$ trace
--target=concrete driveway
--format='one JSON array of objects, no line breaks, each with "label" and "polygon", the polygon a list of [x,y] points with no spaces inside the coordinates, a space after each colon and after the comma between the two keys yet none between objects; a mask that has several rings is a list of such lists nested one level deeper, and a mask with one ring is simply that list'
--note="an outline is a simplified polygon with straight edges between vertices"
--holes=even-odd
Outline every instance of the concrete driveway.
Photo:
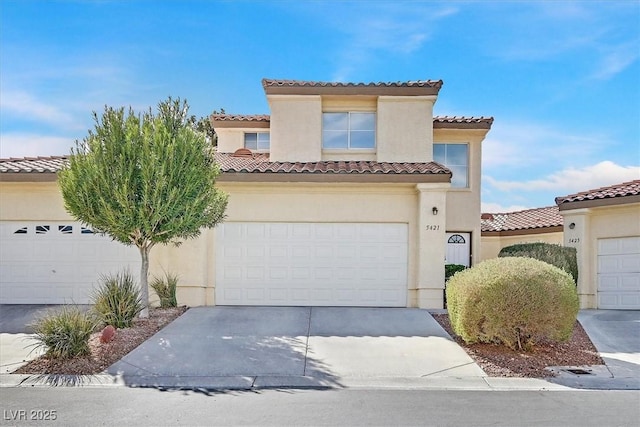
[{"label": "concrete driveway", "polygon": [[44,352],[40,349],[33,349],[36,342],[33,338],[33,332],[28,325],[37,318],[40,313],[56,306],[40,305],[24,305],[0,305],[0,373],[10,373],[17,369],[28,361],[37,357]]},{"label": "concrete driveway", "polygon": [[425,310],[391,308],[279,307],[200,307],[193,308],[121,360],[108,369],[108,373],[119,376],[128,385],[190,385],[204,383],[232,388],[251,386],[340,386],[396,378],[455,377],[483,377],[484,373]]}]

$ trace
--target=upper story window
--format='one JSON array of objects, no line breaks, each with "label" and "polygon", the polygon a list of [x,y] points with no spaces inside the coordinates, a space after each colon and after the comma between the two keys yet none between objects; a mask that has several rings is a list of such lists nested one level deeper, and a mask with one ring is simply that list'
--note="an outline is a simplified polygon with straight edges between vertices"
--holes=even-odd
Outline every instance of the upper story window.
[{"label": "upper story window", "polygon": [[454,188],[469,188],[469,163],[468,144],[464,143],[452,144],[439,144],[433,143],[433,156],[435,161],[444,165],[452,171],[452,175],[451,186]]},{"label": "upper story window", "polygon": [[323,140],[322,144],[324,149],[374,149],[376,144],[375,125],[377,115],[373,112],[327,112],[323,114]]},{"label": "upper story window", "polygon": [[256,132],[252,133],[244,133],[244,148],[256,151],[268,151],[270,146],[270,134],[267,132]]}]

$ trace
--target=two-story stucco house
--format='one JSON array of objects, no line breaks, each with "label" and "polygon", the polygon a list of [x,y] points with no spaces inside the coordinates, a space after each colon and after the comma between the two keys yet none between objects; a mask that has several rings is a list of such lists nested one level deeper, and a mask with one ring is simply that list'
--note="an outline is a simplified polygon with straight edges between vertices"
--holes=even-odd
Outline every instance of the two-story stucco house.
[{"label": "two-story stucco house", "polygon": [[[264,79],[263,84],[271,115],[214,115],[210,118],[218,136],[217,158],[222,171],[217,184],[230,195],[225,223],[178,247],[157,247],[151,252],[151,272],[171,271],[180,275],[179,302],[190,305],[275,305],[376,306],[442,308],[445,263],[473,264],[473,255],[480,253],[480,202],[481,144],[491,126],[493,118],[433,117],[433,108],[443,81],[420,81],[397,83],[329,83]],[[17,254],[2,261],[2,302],[60,302],[61,296],[80,302],[87,296],[83,289],[108,258],[114,265],[137,262],[135,254],[70,222],[55,182],[55,173],[64,162],[64,158],[5,159],[0,164],[2,240],[3,251]],[[20,259],[49,236],[47,251],[30,256],[32,265],[41,265],[42,277],[32,276]],[[58,269],[57,265],[82,265],[83,279],[73,278],[73,268]],[[52,291],[50,283],[59,283],[63,270],[68,284]],[[85,253],[95,250],[102,260],[90,261]],[[70,253],[85,252],[81,260],[69,259]],[[26,241],[19,252],[12,249]],[[66,250],[58,249],[68,241]]]}]

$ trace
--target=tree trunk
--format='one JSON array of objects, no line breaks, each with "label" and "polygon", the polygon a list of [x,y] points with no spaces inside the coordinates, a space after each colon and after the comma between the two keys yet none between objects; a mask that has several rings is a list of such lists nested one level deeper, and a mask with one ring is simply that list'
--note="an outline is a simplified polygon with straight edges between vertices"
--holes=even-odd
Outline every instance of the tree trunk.
[{"label": "tree trunk", "polygon": [[142,245],[139,249],[141,257],[140,285],[141,297],[143,305],[143,309],[140,313],[139,317],[144,318],[149,318],[149,307],[148,309],[149,302],[148,281],[149,259],[149,253],[151,248],[147,245]]}]

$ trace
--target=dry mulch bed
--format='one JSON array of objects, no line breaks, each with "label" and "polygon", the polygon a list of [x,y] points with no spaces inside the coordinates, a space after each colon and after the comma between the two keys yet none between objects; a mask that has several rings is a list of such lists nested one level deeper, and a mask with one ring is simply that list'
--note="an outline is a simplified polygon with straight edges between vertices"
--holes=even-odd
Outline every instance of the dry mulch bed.
[{"label": "dry mulch bed", "polygon": [[132,327],[117,330],[114,339],[108,343],[100,343],[100,331],[92,334],[89,343],[91,354],[86,356],[67,359],[57,359],[48,357],[44,355],[29,362],[14,372],[18,374],[60,374],[81,375],[101,373],[114,363],[118,361],[146,340],[178,317],[186,311],[187,307],[179,307],[175,308],[150,308],[150,318],[135,318]]},{"label": "dry mulch bed", "polygon": [[552,366],[600,365],[604,363],[588,336],[577,320],[571,338],[566,342],[561,343],[553,342],[540,342],[529,352],[518,352],[501,345],[481,343],[467,344],[457,335],[453,331],[447,314],[432,314],[435,319],[488,375],[492,377],[519,377],[542,378],[555,376],[552,372],[544,368]]}]

